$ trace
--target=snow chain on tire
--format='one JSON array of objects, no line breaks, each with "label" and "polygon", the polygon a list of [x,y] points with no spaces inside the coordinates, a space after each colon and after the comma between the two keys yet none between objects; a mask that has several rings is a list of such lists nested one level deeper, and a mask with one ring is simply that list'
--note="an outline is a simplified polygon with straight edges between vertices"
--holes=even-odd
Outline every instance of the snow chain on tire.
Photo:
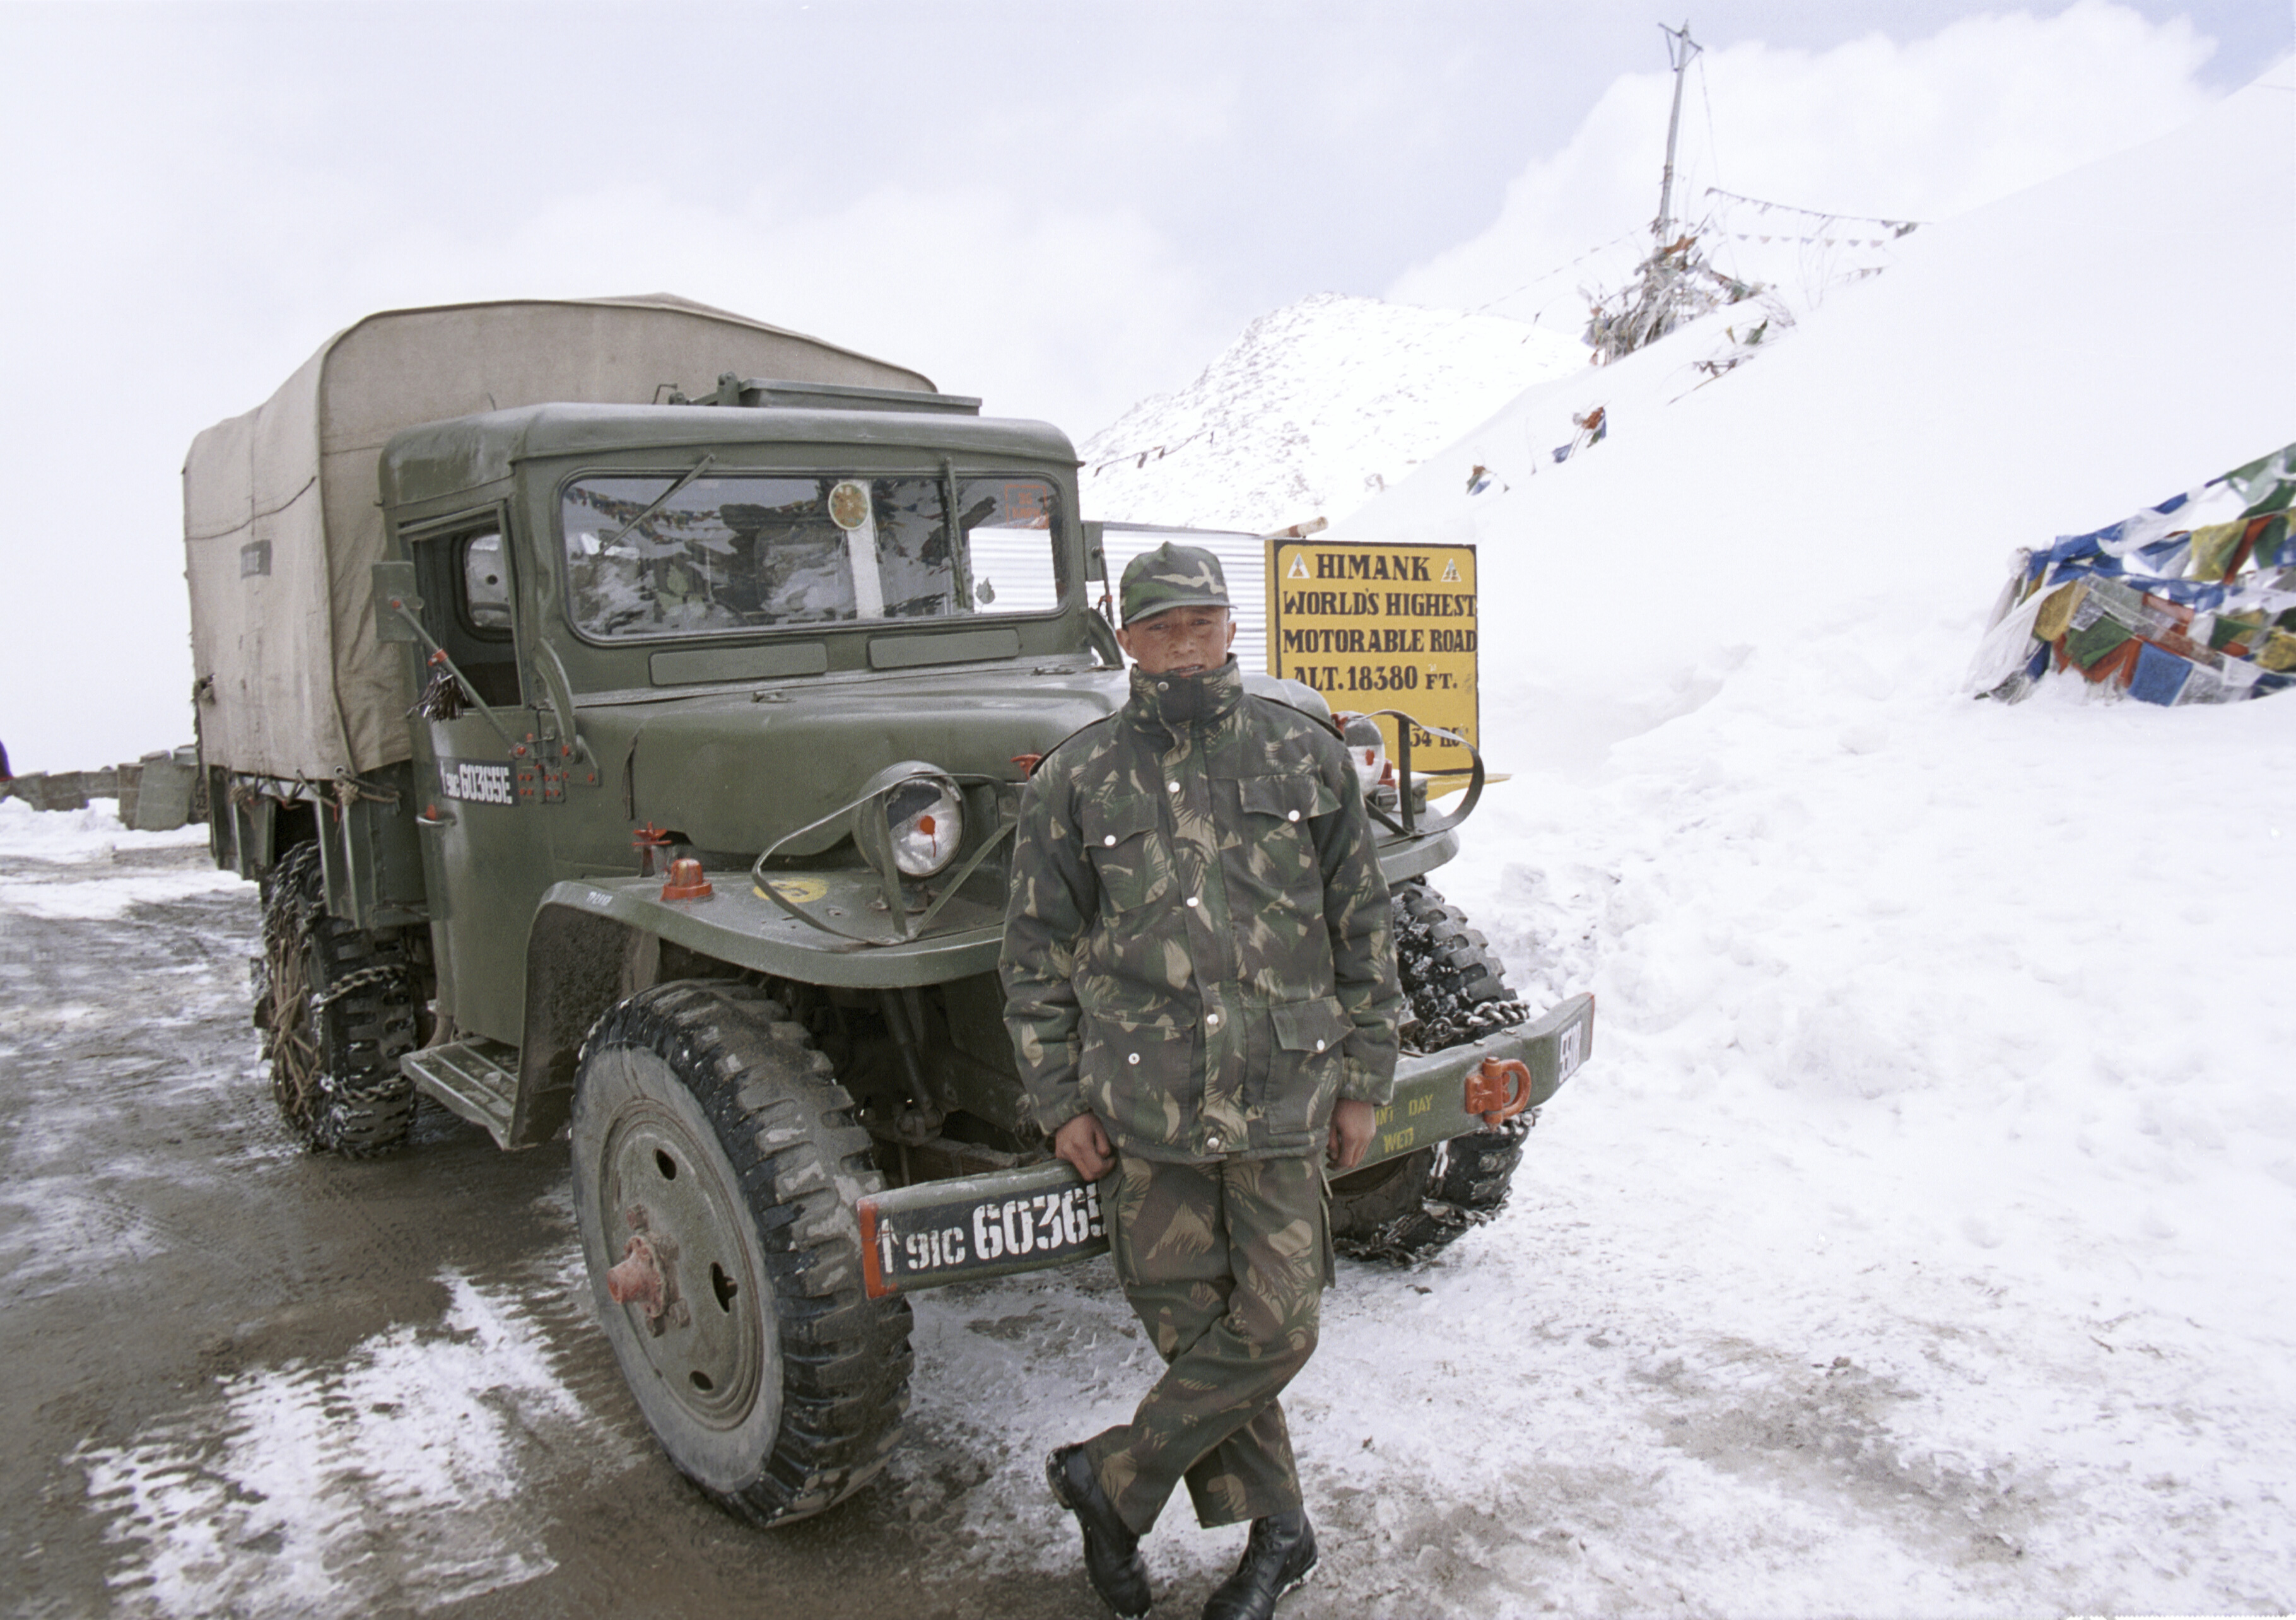
[{"label": "snow chain on tire", "polygon": [[263,1055],[269,1062],[275,1098],[290,1126],[311,1148],[366,1157],[403,1143],[417,1110],[414,1085],[398,1072],[398,1058],[415,1044],[420,978],[399,933],[370,934],[326,912],[318,847],[308,843],[290,851],[265,883],[263,900],[265,955],[257,967],[255,1023],[264,1031]]},{"label": "snow chain on tire", "polygon": [[381,964],[355,971],[333,983],[324,993],[316,996],[312,1003],[315,1010],[325,1008],[359,991],[382,984],[395,983],[409,978],[411,970],[402,964]]},{"label": "snow chain on tire", "polygon": [[[1464,1135],[1333,1181],[1333,1246],[1351,1257],[1406,1262],[1428,1258],[1471,1228],[1495,1218],[1505,1203],[1530,1122],[1522,1116],[1493,1129]],[[1529,1007],[1513,996],[1484,935],[1468,926],[1465,916],[1421,879],[1397,884],[1392,895],[1398,961],[1407,1008],[1402,1040],[1406,1052],[1431,1053],[1467,1043],[1529,1017]]]}]

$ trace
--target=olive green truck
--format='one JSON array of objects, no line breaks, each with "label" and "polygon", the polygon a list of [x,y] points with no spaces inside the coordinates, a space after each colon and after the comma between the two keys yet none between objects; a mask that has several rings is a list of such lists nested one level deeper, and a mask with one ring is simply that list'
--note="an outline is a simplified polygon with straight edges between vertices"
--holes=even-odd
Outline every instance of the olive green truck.
[{"label": "olive green truck", "polygon": [[[1010,833],[1029,768],[1061,738],[1119,707],[1127,687],[1105,613],[1103,530],[1079,517],[1074,449],[1053,426],[991,417],[913,371],[686,300],[663,297],[478,304],[378,313],[334,337],[260,408],[200,434],[184,469],[198,732],[216,860],[263,885],[254,1015],[283,1116],[313,1148],[363,1155],[400,1145],[424,1096],[515,1150],[569,1140],[575,1211],[598,1314],[641,1410],[676,1466],[725,1505],[762,1524],[820,1511],[872,1478],[895,1443],[911,1376],[908,1295],[931,1287],[1074,1262],[1106,1249],[1097,1201],[1030,1123],[1004,1030],[996,968]],[[1334,1184],[1335,1237],[1350,1254],[1422,1255],[1498,1209],[1533,1114],[1589,1053],[1591,998],[1528,1018],[1481,937],[1425,881],[1454,852],[1481,773],[1447,814],[1359,719],[1349,732],[1394,897],[1410,1019],[1398,1087],[1365,1166]],[[1332,720],[1312,690],[1255,674],[1254,689]]]}]

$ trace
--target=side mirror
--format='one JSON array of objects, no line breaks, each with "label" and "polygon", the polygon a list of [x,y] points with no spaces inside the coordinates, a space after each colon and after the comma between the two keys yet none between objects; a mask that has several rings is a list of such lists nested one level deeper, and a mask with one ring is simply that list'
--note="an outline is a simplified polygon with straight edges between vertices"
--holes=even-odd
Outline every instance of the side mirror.
[{"label": "side mirror", "polygon": [[424,604],[416,590],[416,568],[412,561],[387,561],[373,563],[371,572],[377,641],[387,644],[423,645],[427,639],[422,630],[419,616]]},{"label": "side mirror", "polygon": [[1125,667],[1124,656],[1113,629],[1099,610],[1087,608],[1085,616],[1085,626],[1087,637],[1103,667],[1120,670]]}]

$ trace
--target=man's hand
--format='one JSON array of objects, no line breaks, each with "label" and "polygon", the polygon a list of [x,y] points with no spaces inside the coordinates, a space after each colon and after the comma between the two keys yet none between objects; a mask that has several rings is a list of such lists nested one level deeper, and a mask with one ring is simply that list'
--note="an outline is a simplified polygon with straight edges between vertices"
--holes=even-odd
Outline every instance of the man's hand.
[{"label": "man's hand", "polygon": [[1096,1181],[1107,1174],[1113,1163],[1113,1147],[1096,1116],[1087,1112],[1072,1117],[1054,1133],[1054,1154],[1074,1167],[1086,1181]]},{"label": "man's hand", "polygon": [[1359,1166],[1366,1153],[1375,1130],[1375,1108],[1368,1102],[1343,1098],[1334,1105],[1330,1132],[1329,1160],[1332,1167],[1343,1172]]}]

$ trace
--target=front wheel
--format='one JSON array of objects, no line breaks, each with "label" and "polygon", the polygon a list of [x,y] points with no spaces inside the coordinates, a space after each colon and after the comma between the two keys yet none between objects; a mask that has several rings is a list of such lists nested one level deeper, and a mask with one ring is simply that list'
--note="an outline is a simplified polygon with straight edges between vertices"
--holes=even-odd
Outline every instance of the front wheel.
[{"label": "front wheel", "polygon": [[864,1294],[857,1198],[881,1187],[849,1098],[800,1027],[761,991],[714,980],[660,984],[618,1006],[591,1032],[580,1058],[571,1125],[574,1206],[600,1319],[643,1414],[674,1464],[725,1507],[764,1525],[818,1513],[861,1487],[884,1466],[907,1400],[909,1311],[906,1301],[871,1302]]}]

